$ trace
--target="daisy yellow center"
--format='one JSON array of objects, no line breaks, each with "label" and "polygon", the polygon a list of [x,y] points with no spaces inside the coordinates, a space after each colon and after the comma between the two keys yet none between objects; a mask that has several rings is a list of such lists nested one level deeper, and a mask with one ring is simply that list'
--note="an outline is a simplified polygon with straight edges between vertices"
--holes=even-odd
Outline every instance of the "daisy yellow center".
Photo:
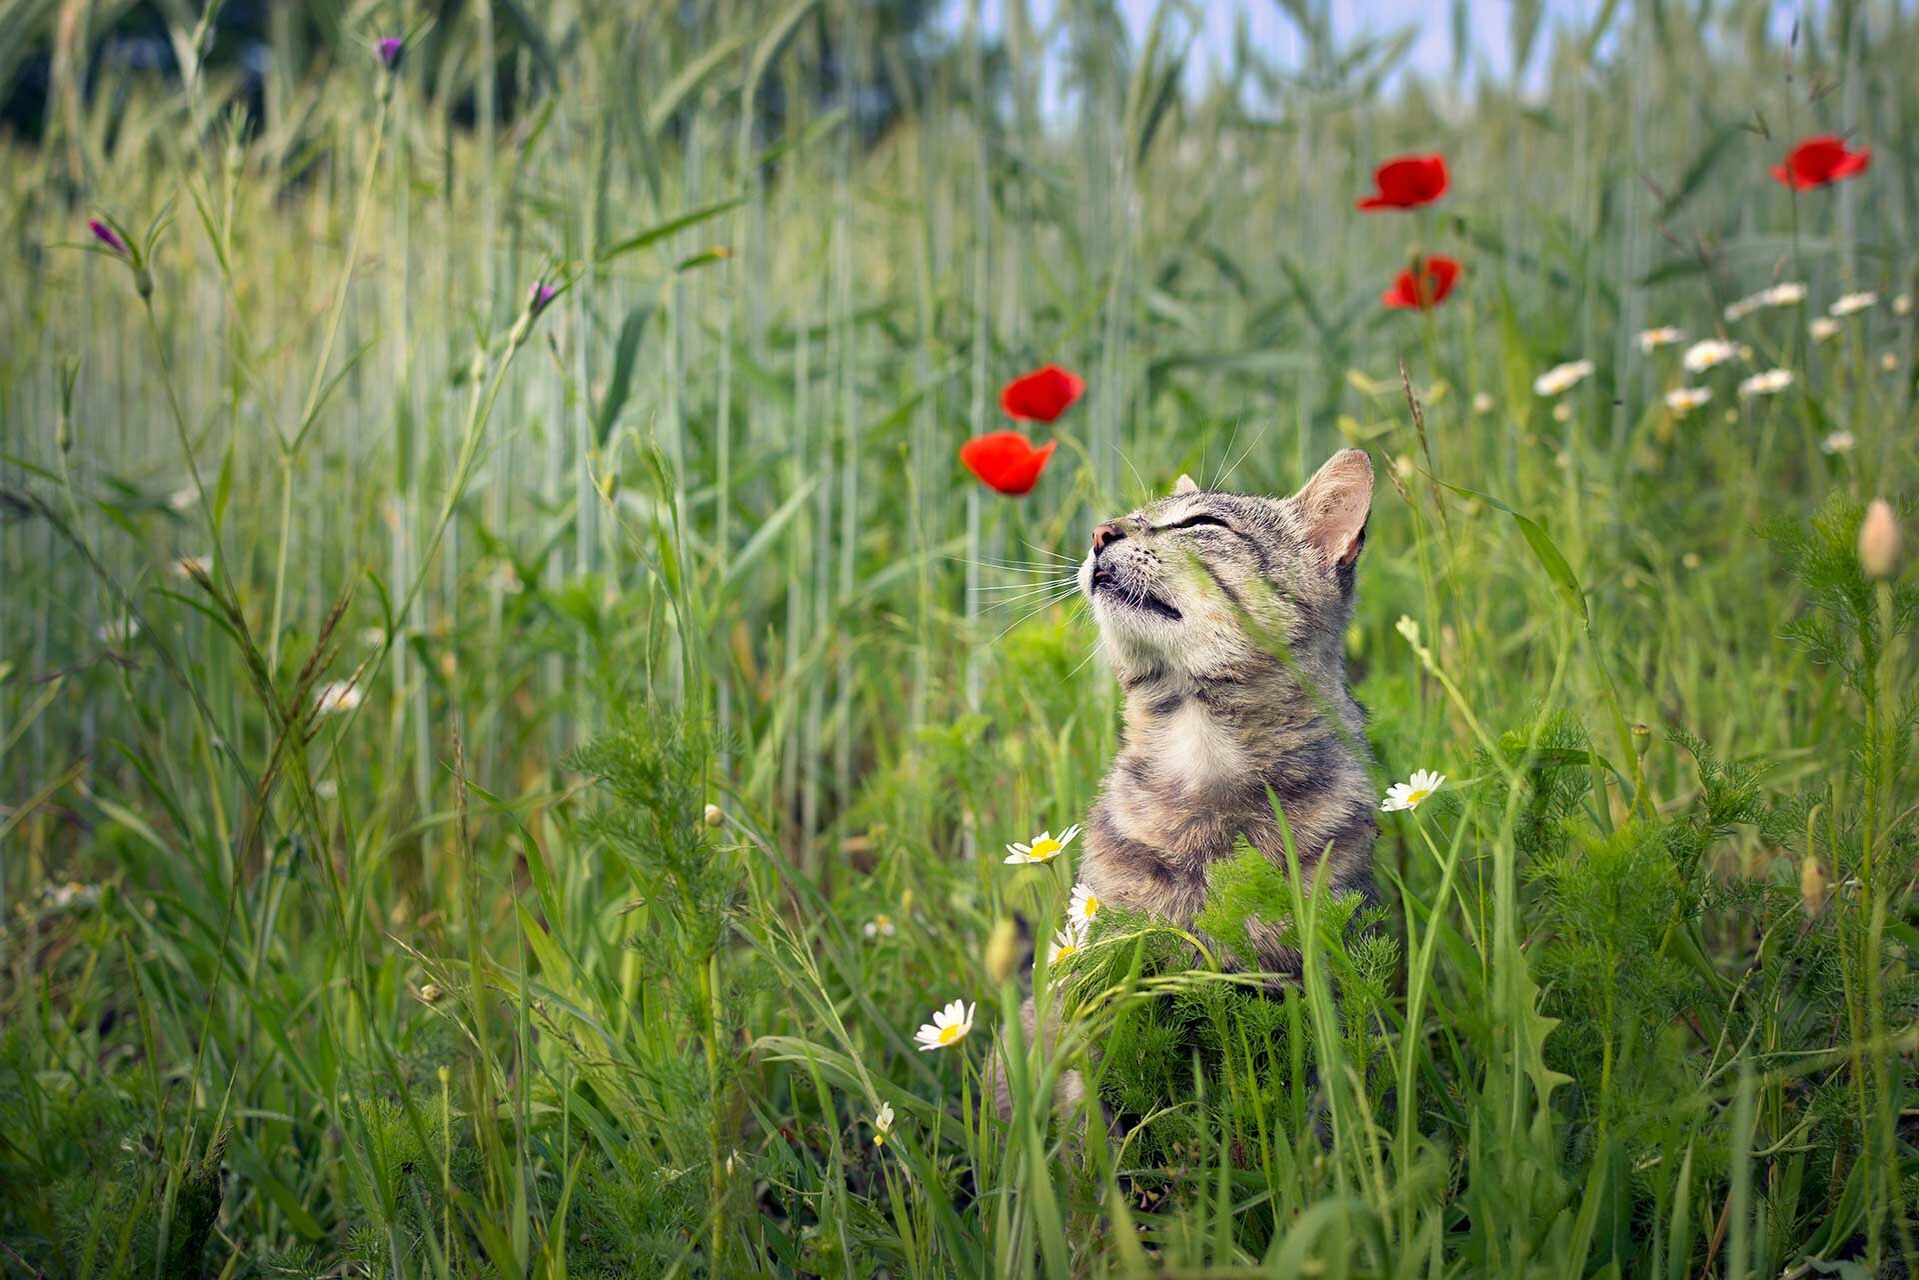
[{"label": "daisy yellow center", "polygon": [[1092,918],[1100,908],[1100,901],[1096,896],[1088,895],[1085,900],[1083,908],[1085,917]]},{"label": "daisy yellow center", "polygon": [[1406,801],[1409,805],[1417,805],[1431,794],[1431,788],[1410,790],[1405,797]]},{"label": "daisy yellow center", "polygon": [[953,1043],[963,1035],[965,1030],[963,1024],[954,1023],[941,1028],[938,1035],[938,1043],[943,1046]]},{"label": "daisy yellow center", "polygon": [[1059,947],[1056,952],[1056,959],[1064,958],[1076,953],[1078,949],[1077,945],[1070,944],[1066,944]]},{"label": "daisy yellow center", "polygon": [[1035,861],[1047,860],[1061,852],[1062,846],[1057,840],[1046,838],[1034,842],[1028,856]]}]

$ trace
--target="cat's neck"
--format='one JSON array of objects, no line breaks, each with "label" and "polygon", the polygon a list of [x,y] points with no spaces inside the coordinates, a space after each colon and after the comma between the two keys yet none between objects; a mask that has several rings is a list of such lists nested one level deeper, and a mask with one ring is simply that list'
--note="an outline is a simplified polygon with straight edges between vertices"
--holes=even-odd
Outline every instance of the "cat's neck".
[{"label": "cat's neck", "polygon": [[1238,793],[1259,796],[1278,774],[1290,779],[1364,768],[1363,715],[1351,693],[1339,663],[1314,662],[1315,671],[1302,666],[1274,666],[1211,681],[1166,675],[1132,684],[1126,694],[1124,744],[1115,768],[1141,780],[1148,777],[1174,791],[1190,793],[1195,802],[1221,802]]}]

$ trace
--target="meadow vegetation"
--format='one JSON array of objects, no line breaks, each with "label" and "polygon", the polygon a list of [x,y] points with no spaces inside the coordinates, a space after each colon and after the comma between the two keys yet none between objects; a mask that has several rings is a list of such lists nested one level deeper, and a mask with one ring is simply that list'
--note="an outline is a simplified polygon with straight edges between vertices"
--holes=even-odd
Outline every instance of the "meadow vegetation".
[{"label": "meadow vegetation", "polygon": [[[1608,4],[1574,22],[1517,2],[1499,31],[1459,4],[1453,77],[1407,74],[1403,38],[1335,36],[1328,5],[1288,3],[1286,51],[1244,43],[1197,71],[1193,10],[1173,2],[1137,33],[1104,0],[992,6],[906,35],[883,7],[834,0],[424,5],[395,0],[277,24],[255,97],[195,5],[163,4],[180,73],[107,73],[90,60],[119,6],[0,4],[0,77],[54,49],[45,133],[1,139],[6,297],[0,318],[0,1275],[1388,1275],[1877,1276],[1919,1269],[1915,1135],[1915,583],[1895,544],[1912,527],[1919,28],[1903,4],[1814,5],[1788,38],[1761,5]],[[1094,525],[1192,477],[1209,486],[1288,494],[1338,446],[1367,448],[1379,474],[1348,655],[1386,789],[1425,768],[1446,780],[1381,820],[1376,907],[1314,885],[1312,850],[1221,863],[1193,935],[1107,911],[1054,961],[1075,854],[1009,867],[1004,847],[1082,820],[1118,739],[1118,696],[1069,579]],[[965,441],[1012,425],[1055,450],[1023,497],[988,489],[958,459]],[[1218,964],[1249,915],[1286,924],[1304,973],[1277,993]],[[1085,393],[1052,422],[1007,422],[1001,384],[1050,362],[1081,374]],[[1450,186],[1418,209],[1358,210],[1380,163],[1443,154]],[[1769,173],[1803,137],[1832,134],[1871,161],[1799,186]],[[1058,1044],[1021,1043],[1026,953]],[[967,1026],[927,1052],[914,1030],[956,999]],[[990,1107],[993,1045],[1006,1046],[1011,1120]],[[1088,1081],[1085,1103],[1055,1105],[1066,1070]]]}]

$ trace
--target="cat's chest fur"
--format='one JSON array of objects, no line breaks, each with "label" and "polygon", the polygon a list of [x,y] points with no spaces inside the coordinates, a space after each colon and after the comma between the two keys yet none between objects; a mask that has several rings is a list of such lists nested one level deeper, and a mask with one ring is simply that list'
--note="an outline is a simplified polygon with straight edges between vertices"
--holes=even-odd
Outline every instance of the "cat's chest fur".
[{"label": "cat's chest fur", "polygon": [[1185,928],[1205,902],[1209,866],[1232,855],[1242,834],[1276,865],[1284,866],[1284,842],[1271,805],[1276,799],[1289,825],[1304,874],[1311,878],[1330,845],[1327,881],[1337,891],[1370,890],[1370,853],[1377,829],[1361,737],[1362,715],[1341,684],[1331,701],[1285,697],[1280,689],[1239,687],[1129,699],[1126,738],[1088,819],[1079,878],[1105,902],[1141,910]]}]

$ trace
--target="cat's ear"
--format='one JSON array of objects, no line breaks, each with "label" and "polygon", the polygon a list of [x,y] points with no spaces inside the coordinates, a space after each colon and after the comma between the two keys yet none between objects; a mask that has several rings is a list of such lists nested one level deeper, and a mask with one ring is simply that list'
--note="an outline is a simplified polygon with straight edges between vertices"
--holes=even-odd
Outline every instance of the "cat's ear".
[{"label": "cat's ear", "polygon": [[1330,564],[1349,565],[1356,559],[1363,541],[1372,496],[1373,470],[1369,455],[1364,450],[1349,448],[1334,454],[1293,498],[1309,539],[1320,548]]},{"label": "cat's ear", "polygon": [[1173,495],[1177,496],[1199,492],[1199,487],[1189,474],[1182,473],[1178,478],[1173,489]]}]

